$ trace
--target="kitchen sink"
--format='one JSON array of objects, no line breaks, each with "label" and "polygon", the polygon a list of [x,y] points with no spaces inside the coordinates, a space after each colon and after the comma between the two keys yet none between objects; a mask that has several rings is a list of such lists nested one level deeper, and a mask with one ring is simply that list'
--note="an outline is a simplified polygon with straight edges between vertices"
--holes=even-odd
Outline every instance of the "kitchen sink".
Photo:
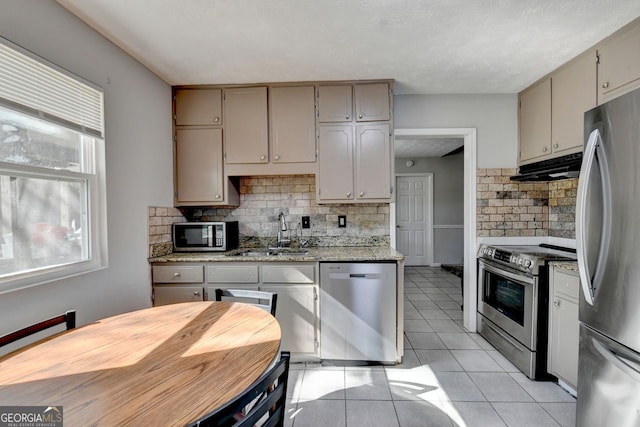
[{"label": "kitchen sink", "polygon": [[286,249],[277,248],[279,249],[257,250],[247,250],[228,255],[231,256],[254,257],[261,257],[282,256],[280,257],[289,256],[304,256],[308,255],[308,251],[297,251]]}]

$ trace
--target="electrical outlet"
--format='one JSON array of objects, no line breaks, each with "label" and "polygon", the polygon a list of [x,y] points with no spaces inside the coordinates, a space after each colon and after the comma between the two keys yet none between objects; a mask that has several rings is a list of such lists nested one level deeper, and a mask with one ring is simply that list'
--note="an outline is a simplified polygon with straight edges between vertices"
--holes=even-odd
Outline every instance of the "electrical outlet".
[{"label": "electrical outlet", "polygon": [[302,216],[301,220],[302,222],[302,228],[305,229],[309,229],[310,227],[310,217],[308,216]]},{"label": "electrical outlet", "polygon": [[346,216],[344,215],[339,215],[338,218],[338,227],[341,228],[346,228]]}]

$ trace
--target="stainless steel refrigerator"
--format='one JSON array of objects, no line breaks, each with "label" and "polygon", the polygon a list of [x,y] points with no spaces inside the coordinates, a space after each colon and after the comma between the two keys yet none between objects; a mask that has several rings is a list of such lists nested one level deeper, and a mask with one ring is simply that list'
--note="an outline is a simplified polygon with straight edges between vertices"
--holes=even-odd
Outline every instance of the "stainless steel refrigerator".
[{"label": "stainless steel refrigerator", "polygon": [[595,108],[585,114],[585,147],[579,179],[576,213],[576,241],[581,283],[579,364],[578,375],[577,425],[581,427],[597,426],[640,427],[640,88]]}]

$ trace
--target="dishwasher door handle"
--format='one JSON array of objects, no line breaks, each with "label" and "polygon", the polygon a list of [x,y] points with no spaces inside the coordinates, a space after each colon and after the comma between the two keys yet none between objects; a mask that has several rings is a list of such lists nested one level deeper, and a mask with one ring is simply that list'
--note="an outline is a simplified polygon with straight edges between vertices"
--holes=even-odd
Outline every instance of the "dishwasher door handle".
[{"label": "dishwasher door handle", "polygon": [[367,278],[367,275],[365,274],[358,274],[352,273],[348,275],[350,276],[348,277],[353,278]]}]

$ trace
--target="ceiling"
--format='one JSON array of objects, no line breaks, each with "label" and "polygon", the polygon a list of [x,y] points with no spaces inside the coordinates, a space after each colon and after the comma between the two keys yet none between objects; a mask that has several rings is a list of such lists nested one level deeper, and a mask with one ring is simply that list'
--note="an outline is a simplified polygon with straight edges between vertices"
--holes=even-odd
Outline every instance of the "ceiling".
[{"label": "ceiling", "polygon": [[396,158],[414,159],[424,157],[441,157],[463,146],[464,142],[464,138],[441,138],[408,136],[394,135],[394,149]]},{"label": "ceiling", "polygon": [[[516,93],[640,15],[640,0],[269,0],[56,0],[62,5],[146,66],[171,85],[202,84],[232,84],[298,81],[347,80],[393,78],[395,94]],[[462,139],[439,138],[395,137],[396,158],[440,157],[464,144]]]},{"label": "ceiling", "polygon": [[169,84],[214,84],[395,78],[394,94],[516,93],[640,15],[640,0],[269,0],[57,0],[61,4],[153,71]]}]

